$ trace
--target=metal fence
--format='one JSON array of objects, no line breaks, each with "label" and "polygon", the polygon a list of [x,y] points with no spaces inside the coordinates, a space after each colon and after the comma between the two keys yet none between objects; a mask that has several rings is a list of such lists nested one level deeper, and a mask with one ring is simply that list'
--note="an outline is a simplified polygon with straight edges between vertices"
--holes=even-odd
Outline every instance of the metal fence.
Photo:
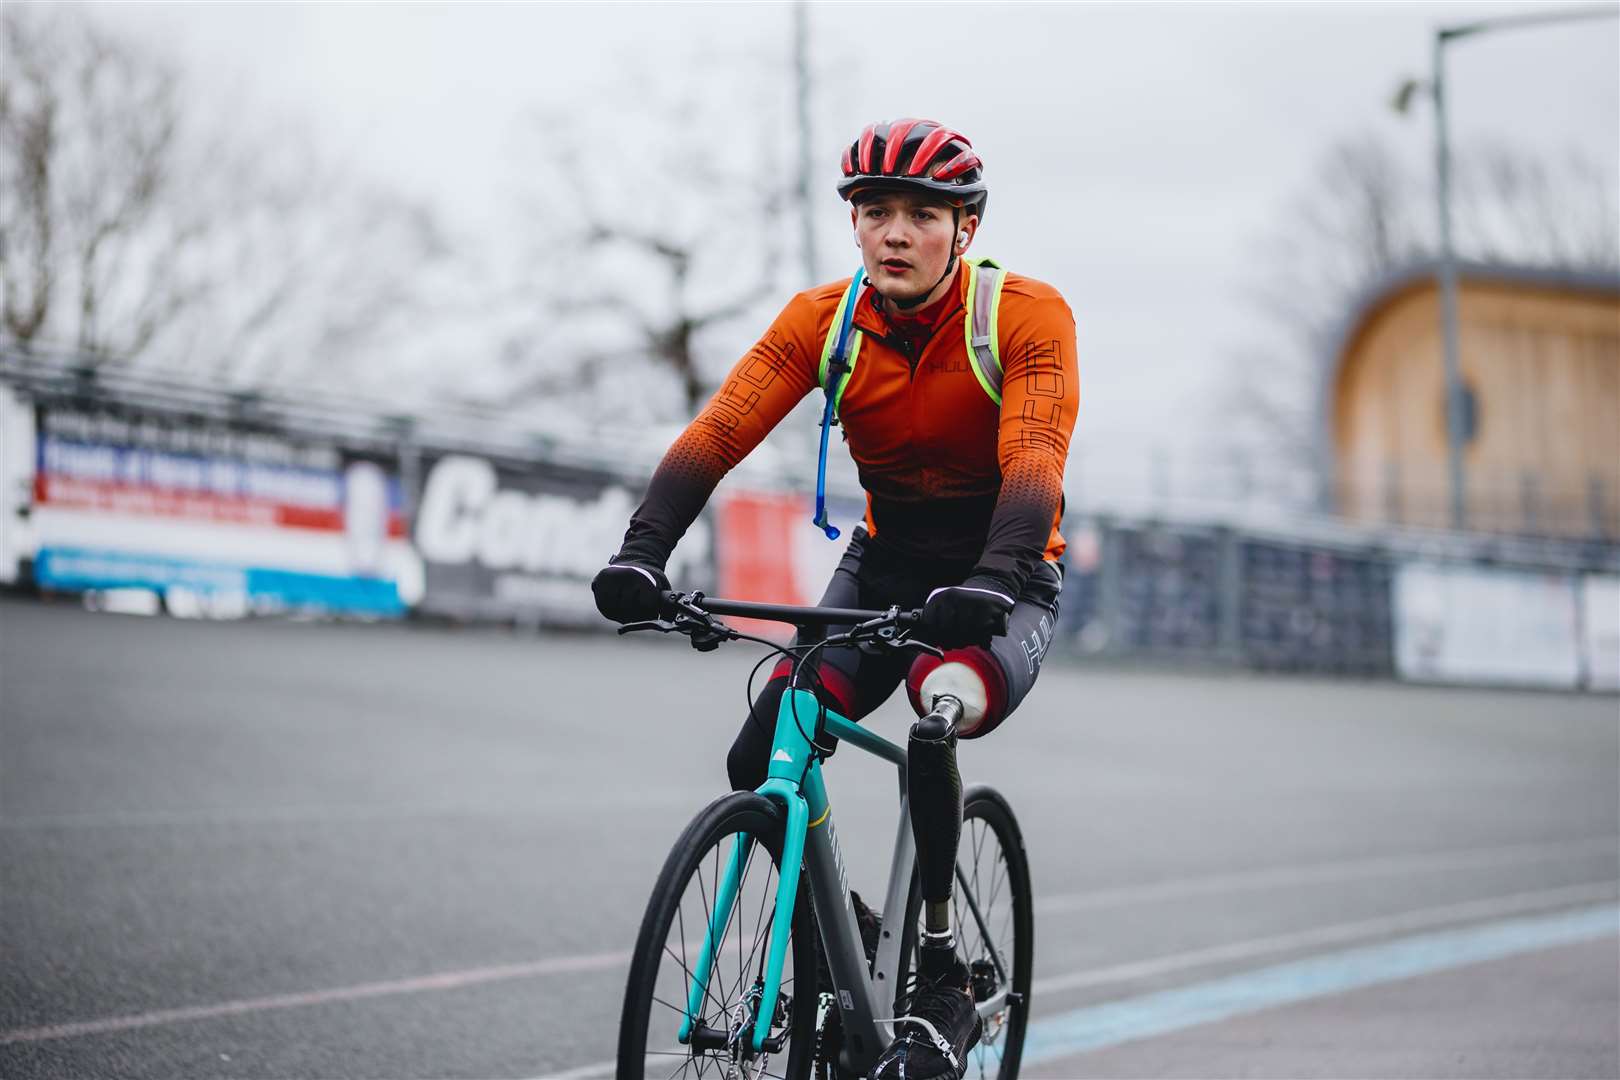
[{"label": "metal fence", "polygon": [[[0,365],[0,381],[31,429],[24,443],[0,431],[0,559],[37,584],[57,589],[144,588],[194,611],[239,613],[325,603],[332,612],[366,598],[354,614],[429,614],[591,626],[588,577],[613,548],[656,457],[658,438],[627,450],[535,437],[481,416],[400,417],[343,403],[250,398],[194,385],[16,362]],[[1619,621],[1620,547],[1607,534],[1558,537],[1372,525],[1287,512],[1266,503],[1167,499],[1103,512],[1083,485],[1069,492],[1067,577],[1056,649],[1075,656],[1226,665],[1265,671],[1603,686],[1620,679]],[[767,470],[743,475],[682,544],[681,579],[698,584],[756,581],[767,591],[797,590],[808,603],[828,572],[833,545],[798,543],[808,528],[808,498]],[[739,535],[719,535],[738,486],[759,496],[748,507],[760,553]]]}]

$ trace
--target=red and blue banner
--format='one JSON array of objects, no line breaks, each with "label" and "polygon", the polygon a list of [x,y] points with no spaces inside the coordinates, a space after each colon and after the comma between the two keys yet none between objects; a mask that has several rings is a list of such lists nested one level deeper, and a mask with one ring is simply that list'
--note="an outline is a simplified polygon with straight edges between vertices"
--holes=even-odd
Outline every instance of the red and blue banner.
[{"label": "red and blue banner", "polygon": [[196,600],[260,611],[299,609],[388,617],[402,615],[421,592],[422,567],[408,541],[401,486],[392,462],[348,453],[329,443],[273,433],[244,431],[201,420],[48,407],[39,411],[32,515],[35,538],[34,579],[43,588],[71,591],[120,588],[148,589],[171,600]]}]

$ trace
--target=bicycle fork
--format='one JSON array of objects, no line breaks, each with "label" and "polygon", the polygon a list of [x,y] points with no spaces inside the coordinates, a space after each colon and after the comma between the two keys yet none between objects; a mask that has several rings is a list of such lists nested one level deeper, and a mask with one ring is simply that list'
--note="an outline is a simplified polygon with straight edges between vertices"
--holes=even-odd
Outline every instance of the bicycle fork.
[{"label": "bicycle fork", "polygon": [[[780,992],[812,809],[821,818],[828,810],[827,794],[813,763],[811,739],[820,708],[813,694],[803,690],[783,695],[767,780],[756,792],[783,807],[785,819],[779,874],[761,989],[749,1045],[754,1053],[764,1050]],[[734,837],[732,850],[716,891],[715,906],[693,974],[685,1013],[677,1037],[682,1046],[691,1044],[711,972],[720,950],[735,906],[738,889],[756,840],[741,832]],[[797,978],[814,979],[814,972],[797,974]]]}]

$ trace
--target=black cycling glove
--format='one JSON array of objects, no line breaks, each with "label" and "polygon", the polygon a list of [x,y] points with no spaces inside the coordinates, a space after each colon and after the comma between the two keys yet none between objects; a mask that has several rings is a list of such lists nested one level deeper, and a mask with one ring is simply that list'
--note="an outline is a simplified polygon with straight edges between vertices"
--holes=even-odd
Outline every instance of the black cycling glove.
[{"label": "black cycling glove", "polygon": [[670,584],[664,573],[658,569],[631,562],[613,562],[595,575],[591,586],[598,610],[608,619],[622,624],[658,618],[664,605],[661,594],[670,590]]},{"label": "black cycling glove", "polygon": [[927,597],[916,636],[943,649],[989,645],[992,638],[1006,634],[1014,600],[999,581],[985,577],[972,577],[959,586],[936,589]]}]

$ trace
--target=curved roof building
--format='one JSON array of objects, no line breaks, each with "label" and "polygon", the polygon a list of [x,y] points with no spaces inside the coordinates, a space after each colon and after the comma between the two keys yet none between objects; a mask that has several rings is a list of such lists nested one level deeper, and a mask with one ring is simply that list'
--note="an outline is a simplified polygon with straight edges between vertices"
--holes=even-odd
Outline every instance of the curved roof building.
[{"label": "curved roof building", "polygon": [[[1468,407],[1465,411],[1466,506],[1471,529],[1620,540],[1620,274],[1463,263],[1459,268],[1459,354]],[[1449,519],[1443,344],[1436,267],[1423,263],[1391,275],[1374,287],[1350,316],[1326,367],[1322,390],[1337,509],[1351,519],[1444,527]]]}]

